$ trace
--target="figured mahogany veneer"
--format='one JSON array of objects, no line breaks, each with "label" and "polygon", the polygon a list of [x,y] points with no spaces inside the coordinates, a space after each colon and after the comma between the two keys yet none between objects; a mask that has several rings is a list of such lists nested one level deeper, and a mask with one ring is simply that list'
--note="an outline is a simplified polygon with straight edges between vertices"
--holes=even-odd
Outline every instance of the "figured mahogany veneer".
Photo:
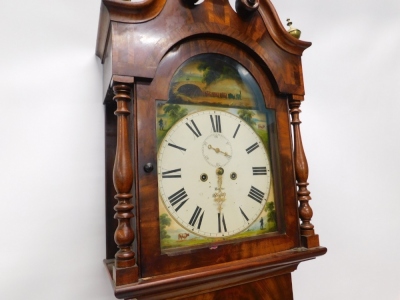
[{"label": "figured mahogany veneer", "polygon": [[[290,273],[295,270],[300,262],[309,260],[326,253],[326,248],[319,247],[308,250],[306,249],[297,249],[278,253],[274,255],[263,256],[237,262],[220,264],[219,268],[211,267],[207,267],[154,277],[144,278],[136,284],[118,287],[115,287],[115,295],[119,298],[126,298],[133,294],[138,299],[152,299],[154,300],[169,299],[263,299],[267,300],[271,299],[292,300],[291,282]],[[105,261],[105,266],[109,269],[110,273],[114,263],[113,260]],[[234,295],[233,298],[218,298],[218,296],[227,296]]]},{"label": "figured mahogany veneer", "polygon": [[[300,123],[300,106],[304,98],[304,91],[301,54],[311,43],[297,40],[285,31],[270,0],[237,0],[235,13],[227,0],[207,0],[197,6],[193,0],[142,0],[136,1],[102,0],[96,51],[104,65],[106,140],[106,233],[107,253],[105,262],[117,297],[128,299],[279,299],[284,300],[293,299],[290,273],[294,271],[299,263],[324,254],[327,249],[320,246],[311,221],[313,213],[310,204],[311,197],[308,188],[308,165],[301,138]],[[222,54],[234,59],[250,72],[260,87],[266,108],[274,110],[276,117],[276,147],[273,157],[277,158],[272,163],[278,183],[281,201],[277,204],[279,231],[261,238],[246,239],[229,244],[224,244],[213,250],[207,248],[195,249],[172,256],[161,253],[159,230],[157,173],[147,166],[157,168],[157,153],[155,135],[156,101],[167,101],[170,81],[179,66],[189,58],[204,53]]]}]

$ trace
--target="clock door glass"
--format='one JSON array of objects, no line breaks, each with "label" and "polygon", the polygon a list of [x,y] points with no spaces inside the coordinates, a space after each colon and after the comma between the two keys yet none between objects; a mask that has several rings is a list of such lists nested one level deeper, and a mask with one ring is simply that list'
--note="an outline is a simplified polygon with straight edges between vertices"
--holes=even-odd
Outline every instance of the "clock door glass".
[{"label": "clock door glass", "polygon": [[274,125],[274,114],[264,108],[261,91],[252,76],[234,60],[225,56],[214,54],[198,55],[189,60],[178,69],[172,80],[170,88],[170,99],[166,102],[161,100],[157,104],[157,134],[158,146],[157,167],[159,194],[160,232],[161,249],[166,252],[187,247],[201,247],[234,241],[238,239],[255,238],[277,231],[276,194],[274,190],[274,179],[271,161],[271,143],[273,139],[268,128]]}]

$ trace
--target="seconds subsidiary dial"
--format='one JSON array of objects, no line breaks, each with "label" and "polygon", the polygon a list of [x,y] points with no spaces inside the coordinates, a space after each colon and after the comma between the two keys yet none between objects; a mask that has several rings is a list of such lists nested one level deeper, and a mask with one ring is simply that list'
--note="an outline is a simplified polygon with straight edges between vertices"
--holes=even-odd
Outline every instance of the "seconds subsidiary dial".
[{"label": "seconds subsidiary dial", "polygon": [[159,194],[166,208],[174,219],[185,229],[195,234],[207,237],[224,237],[231,236],[244,231],[255,222],[264,209],[270,189],[271,180],[270,167],[268,155],[263,143],[253,129],[242,119],[230,113],[216,110],[206,110],[188,115],[176,122],[166,135],[160,146],[158,154],[158,172]]}]

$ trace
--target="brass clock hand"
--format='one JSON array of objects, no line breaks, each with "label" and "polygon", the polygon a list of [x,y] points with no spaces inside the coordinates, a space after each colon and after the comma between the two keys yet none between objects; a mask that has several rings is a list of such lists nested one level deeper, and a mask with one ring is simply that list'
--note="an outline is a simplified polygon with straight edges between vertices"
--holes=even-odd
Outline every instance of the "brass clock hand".
[{"label": "brass clock hand", "polygon": [[213,146],[209,144],[208,147],[208,149],[212,149],[213,150],[217,153],[221,153],[225,155],[226,156],[230,157],[230,155],[226,152],[222,151],[218,148],[214,148]]}]

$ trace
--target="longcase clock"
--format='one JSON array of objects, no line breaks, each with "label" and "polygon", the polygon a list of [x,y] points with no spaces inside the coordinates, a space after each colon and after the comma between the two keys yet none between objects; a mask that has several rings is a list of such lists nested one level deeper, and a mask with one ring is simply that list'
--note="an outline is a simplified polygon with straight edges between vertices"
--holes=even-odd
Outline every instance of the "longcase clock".
[{"label": "longcase clock", "polygon": [[304,97],[301,58],[302,53],[311,43],[298,40],[286,32],[269,0],[237,0],[235,10],[230,5],[228,0],[183,1],[150,0],[136,1],[102,0],[96,52],[104,65],[104,93],[106,142],[106,257],[104,261],[117,299],[293,299],[291,275],[300,262],[325,254],[326,248],[319,246],[319,237],[314,231],[308,186],[308,166],[301,139],[299,109]]}]

